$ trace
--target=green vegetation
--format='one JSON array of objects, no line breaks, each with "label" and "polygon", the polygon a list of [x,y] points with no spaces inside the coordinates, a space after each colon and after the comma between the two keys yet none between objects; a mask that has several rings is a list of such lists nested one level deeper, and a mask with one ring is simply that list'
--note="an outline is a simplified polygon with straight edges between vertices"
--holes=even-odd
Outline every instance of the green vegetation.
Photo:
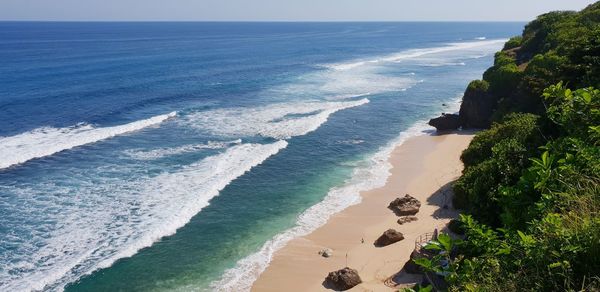
[{"label": "green vegetation", "polygon": [[[441,237],[437,246],[444,249],[455,246],[452,252],[444,252],[445,260],[451,264],[442,270],[451,291],[600,291],[600,89],[600,62],[600,1],[579,12],[552,12],[540,16],[526,26],[522,36],[510,39],[502,51],[496,54],[494,66],[487,70],[482,81],[472,82],[469,86],[486,92],[492,96],[495,103],[494,122],[489,129],[478,133],[461,157],[465,165],[462,177],[455,184],[454,206],[464,210],[460,222],[453,222],[453,228],[465,232],[465,240],[456,242]],[[432,271],[442,271],[435,258],[418,263]]]},{"label": "green vegetation", "polygon": [[596,3],[577,13],[573,12],[551,12],[540,16],[526,26],[522,36],[513,37],[505,44],[504,49],[496,54],[494,66],[485,72],[483,79],[489,83],[489,92],[493,97],[497,113],[493,116],[496,122],[501,121],[503,116],[511,112],[526,112],[541,115],[545,113],[541,96],[544,89],[561,81],[573,88],[579,88],[593,86],[600,89],[600,3]]},{"label": "green vegetation", "polygon": [[500,222],[502,193],[500,191],[502,186],[511,185],[518,181],[522,171],[529,162],[528,158],[537,152],[537,148],[543,140],[538,123],[539,117],[531,114],[515,114],[508,115],[502,123],[494,124],[491,129],[482,132],[475,137],[469,147],[463,153],[461,157],[467,168],[463,175],[454,186],[454,207],[464,210],[474,215],[485,223],[498,226]]},{"label": "green vegetation", "polygon": [[522,36],[515,36],[508,40],[505,44],[503,51],[509,50],[518,47],[520,47],[522,44],[523,39]]}]

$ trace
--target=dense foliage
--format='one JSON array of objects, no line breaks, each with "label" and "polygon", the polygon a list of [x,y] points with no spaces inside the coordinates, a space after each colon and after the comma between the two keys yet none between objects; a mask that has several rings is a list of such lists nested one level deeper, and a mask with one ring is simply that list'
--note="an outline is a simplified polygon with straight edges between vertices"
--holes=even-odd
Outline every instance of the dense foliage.
[{"label": "dense foliage", "polygon": [[522,36],[511,38],[505,45],[502,51],[496,54],[494,65],[485,72],[483,78],[489,85],[489,94],[493,96],[496,112],[494,116],[495,121],[501,121],[503,116],[511,111],[526,112],[543,115],[545,111],[542,100],[540,98],[544,89],[561,81],[573,88],[578,88],[592,86],[600,88],[600,3],[596,3],[580,12],[551,12],[540,16],[526,26]]},{"label": "dense foliage", "polygon": [[[466,233],[464,241],[454,243],[456,256],[447,259],[452,264],[444,266],[443,271],[452,291],[600,291],[600,89],[600,62],[600,1],[579,12],[552,12],[540,16],[526,26],[522,36],[510,39],[502,51],[496,54],[494,66],[485,72],[483,82],[471,83],[493,96],[496,103],[493,126],[489,129],[478,133],[462,156],[465,168],[462,176],[455,185],[454,206],[463,210],[460,229]],[[420,263],[439,273],[440,269],[434,261]]]},{"label": "dense foliage", "polygon": [[461,254],[454,262],[452,273],[447,277],[453,290],[510,291],[522,290],[541,291],[584,290],[600,290],[600,164],[600,136],[598,132],[600,121],[600,90],[589,88],[572,91],[560,83],[546,89],[543,95],[548,108],[545,116],[556,127],[555,131],[545,131],[538,126],[538,117],[526,114],[511,114],[504,121],[477,135],[462,157],[466,167],[464,173],[455,186],[456,191],[455,204],[465,209],[469,215],[461,217],[467,239],[458,247]]}]

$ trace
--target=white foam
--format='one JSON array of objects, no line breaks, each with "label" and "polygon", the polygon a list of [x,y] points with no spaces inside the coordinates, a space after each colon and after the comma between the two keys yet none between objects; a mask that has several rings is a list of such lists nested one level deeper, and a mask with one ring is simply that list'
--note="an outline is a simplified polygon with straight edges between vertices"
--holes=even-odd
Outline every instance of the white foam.
[{"label": "white foam", "polygon": [[420,49],[413,49],[375,59],[367,60],[361,60],[344,63],[330,64],[325,66],[329,68],[340,71],[344,71],[371,64],[394,62],[400,62],[405,60],[412,59],[428,55],[436,54],[440,53],[470,49],[481,47],[491,46],[495,48],[500,44],[506,43],[506,39],[501,39],[497,40],[488,40],[465,42],[455,43],[451,43],[444,46]]},{"label": "white foam", "polygon": [[213,134],[232,137],[247,136],[261,136],[282,139],[303,135],[315,130],[322,124],[326,122],[331,114],[341,110],[366,104],[369,100],[364,98],[356,101],[326,102],[313,101],[280,103],[265,106],[249,108],[236,108],[220,109],[192,114],[180,120],[184,125],[198,128]]},{"label": "white foam", "polygon": [[448,104],[448,111],[452,113],[458,113],[460,109],[461,103],[462,105],[462,101],[464,94],[462,93],[460,93],[456,95],[456,97],[451,100],[450,101]]},{"label": "white foam", "polygon": [[358,67],[348,71],[327,69],[321,68],[311,73],[302,76],[290,83],[274,87],[265,92],[265,95],[277,97],[285,97],[286,100],[299,97],[303,99],[307,99],[322,98],[328,100],[334,100],[351,99],[363,96],[389,92],[401,91],[414,86],[415,80],[409,76],[401,76],[385,73],[386,68],[378,65],[382,64],[373,64],[373,66],[366,66]]},{"label": "white foam", "polygon": [[435,67],[454,66],[466,66],[466,63],[464,62],[430,62],[432,63],[428,63],[422,64],[422,66],[429,67]]},{"label": "white foam", "polygon": [[277,235],[265,243],[259,251],[237,262],[236,266],[226,271],[221,278],[210,285],[213,291],[249,291],[258,277],[266,268],[271,261],[275,252],[284,247],[290,240],[310,233],[326,223],[331,216],[361,201],[360,192],[384,186],[390,174],[391,165],[388,160],[391,153],[395,147],[411,137],[422,134],[430,128],[425,121],[420,121],[402,133],[390,143],[371,156],[360,166],[355,169],[351,178],[341,186],[332,188],[322,201],[303,212],[298,218],[295,226]]},{"label": "white foam", "polygon": [[355,145],[364,143],[365,141],[361,139],[350,139],[346,140],[338,141],[337,143],[341,144],[350,145]]},{"label": "white foam", "polygon": [[235,144],[242,144],[242,139],[238,139],[233,141],[210,141],[206,143],[200,144],[193,144],[185,145],[177,147],[169,148],[160,148],[151,150],[131,149],[124,151],[123,153],[130,157],[140,160],[151,160],[158,159],[169,156],[192,152],[194,152],[205,149],[221,149],[226,148]]},{"label": "white foam", "polygon": [[176,116],[176,111],[171,113],[152,117],[148,119],[141,120],[119,126],[96,128],[91,125],[83,124],[66,128],[62,128],[44,127],[10,137],[0,137],[0,169],[6,168],[18,164],[23,163],[32,159],[48,156],[65,150],[106,139],[162,123],[168,119]]},{"label": "white foam", "polygon": [[477,37],[474,39],[479,40],[485,40],[488,38],[481,36],[483,37]]},{"label": "white foam", "polygon": [[[22,187],[0,186],[0,191],[13,194],[19,197],[19,209],[13,208],[30,216],[43,216],[41,221],[35,223],[31,239],[5,238],[15,249],[9,254],[0,255],[0,291],[62,290],[64,286],[98,269],[111,266],[116,260],[134,255],[140,249],[151,245],[162,237],[173,234],[203,208],[209,205],[209,200],[218,195],[220,191],[232,181],[287,146],[287,141],[278,141],[271,144],[243,144],[230,147],[223,153],[209,157],[170,173],[164,173],[154,177],[141,178],[134,181],[122,181],[121,177],[105,178],[99,184],[95,179],[86,183],[84,188],[79,187],[85,182],[79,182],[70,188],[66,183],[41,185],[34,188]],[[10,217],[17,221],[19,216],[10,214],[0,219],[2,223]],[[44,198],[40,193],[54,193],[54,196]]]}]

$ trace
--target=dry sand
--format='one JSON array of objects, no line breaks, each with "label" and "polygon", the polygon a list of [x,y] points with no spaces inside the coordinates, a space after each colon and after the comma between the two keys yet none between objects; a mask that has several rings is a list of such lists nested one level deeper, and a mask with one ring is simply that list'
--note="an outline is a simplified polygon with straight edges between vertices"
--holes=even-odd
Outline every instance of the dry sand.
[{"label": "dry sand", "polygon": [[[442,230],[451,218],[457,217],[457,212],[451,209],[450,185],[460,174],[463,167],[459,157],[473,137],[472,133],[461,132],[444,135],[418,136],[410,139],[395,148],[389,159],[393,167],[385,186],[380,188],[361,193],[362,203],[350,207],[335,215],[324,225],[309,235],[292,240],[283,248],[277,252],[269,266],[260,276],[253,286],[252,291],[326,291],[322,283],[329,272],[348,266],[358,270],[363,283],[350,291],[393,291],[404,285],[419,281],[419,277],[401,272],[415,245],[415,241],[420,235],[437,229]],[[399,217],[386,207],[392,200],[405,194],[409,194],[421,201],[420,212],[416,215],[418,221],[398,225],[397,221]],[[372,244],[384,231],[391,228],[396,229],[404,234],[404,240],[386,247],[378,248]],[[320,257],[317,252],[325,248],[333,249],[333,256],[329,258]]]}]

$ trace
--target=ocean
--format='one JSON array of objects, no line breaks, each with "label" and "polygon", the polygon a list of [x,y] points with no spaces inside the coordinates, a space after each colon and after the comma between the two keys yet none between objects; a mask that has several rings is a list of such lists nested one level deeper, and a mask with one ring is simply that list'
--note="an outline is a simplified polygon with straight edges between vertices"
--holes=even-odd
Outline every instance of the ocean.
[{"label": "ocean", "polygon": [[411,136],[431,132],[425,121],[443,112],[455,112],[468,81],[480,78],[506,39],[521,32],[523,23],[425,23],[282,23],[140,22],[136,23],[38,22],[0,22],[0,291],[246,291],[279,248],[292,238],[312,232],[333,214],[360,201],[359,192],[384,184],[390,167],[386,159],[394,145]]}]

